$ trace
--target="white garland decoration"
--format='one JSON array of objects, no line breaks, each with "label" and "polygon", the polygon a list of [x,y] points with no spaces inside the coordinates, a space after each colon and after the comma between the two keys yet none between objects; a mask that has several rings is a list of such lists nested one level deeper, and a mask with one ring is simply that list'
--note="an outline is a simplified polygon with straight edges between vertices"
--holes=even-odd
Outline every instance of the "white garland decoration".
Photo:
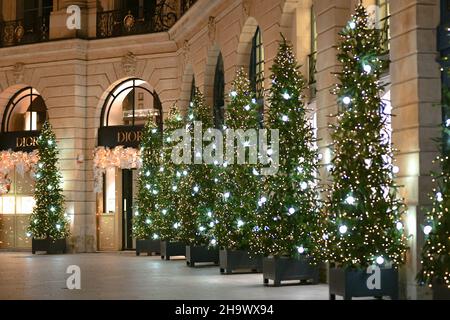
[{"label": "white garland decoration", "polygon": [[122,146],[118,146],[112,149],[105,147],[99,147],[95,149],[94,154],[94,189],[95,193],[101,193],[103,190],[103,176],[108,168],[133,169],[137,169],[141,168],[142,164],[141,154],[140,150],[133,148],[125,148]]},{"label": "white garland decoration", "polygon": [[[26,172],[30,172],[31,173],[35,172],[35,168],[39,160],[39,155],[37,149],[30,153],[24,152],[14,152],[10,150],[6,151],[0,151],[0,195],[5,194],[9,192],[8,187],[12,182],[8,176],[15,171],[23,177]],[[34,178],[34,174],[30,176]]]}]

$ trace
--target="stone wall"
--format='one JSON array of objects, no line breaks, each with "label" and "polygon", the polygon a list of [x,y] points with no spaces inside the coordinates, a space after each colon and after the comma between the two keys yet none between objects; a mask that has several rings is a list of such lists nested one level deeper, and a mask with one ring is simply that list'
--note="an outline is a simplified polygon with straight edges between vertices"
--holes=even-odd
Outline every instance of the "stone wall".
[{"label": "stone wall", "polygon": [[[302,65],[302,72],[307,75],[307,57],[310,53],[310,10],[312,3],[317,18],[318,40],[317,89],[316,107],[319,145],[326,162],[330,160],[329,115],[337,110],[336,99],[329,91],[337,81],[333,73],[341,70],[335,56],[338,33],[346,24],[357,0],[224,0],[218,1],[200,0],[177,23],[169,32],[98,40],[76,39],[77,33],[65,29],[65,8],[72,1],[55,1],[50,34],[52,40],[67,39],[44,43],[0,49],[0,120],[9,99],[15,91],[26,85],[33,86],[41,93],[47,104],[51,121],[61,148],[61,161],[68,212],[74,215],[72,231],[71,249],[76,252],[91,252],[96,250],[96,200],[93,191],[93,174],[92,167],[93,151],[96,146],[102,105],[109,91],[119,82],[128,77],[143,78],[159,94],[165,114],[175,101],[183,110],[187,107],[193,77],[211,105],[213,98],[214,72],[219,52],[224,60],[226,91],[230,88],[236,69],[240,66],[248,67],[252,37],[258,25],[261,29],[265,53],[266,90],[270,84],[268,78],[281,32],[294,43],[298,59]],[[436,148],[430,139],[438,134],[435,126],[440,122],[440,109],[432,106],[440,102],[440,75],[436,57],[436,28],[439,22],[439,0],[398,0],[391,1],[391,61],[392,100],[396,116],[393,124],[395,145],[399,149],[398,164],[401,170],[399,184],[406,186],[401,190],[409,205],[408,230],[412,234],[407,266],[402,277],[404,297],[417,298],[417,292],[414,278],[419,262],[418,255],[423,236],[420,226],[423,216],[421,207],[428,204],[427,193],[430,189],[429,173]],[[96,27],[97,0],[76,1],[83,11],[83,25],[78,37],[95,39]],[[14,19],[14,0],[2,1],[1,13],[4,20]],[[103,7],[111,9],[114,1],[101,0]],[[371,4],[375,1],[367,0],[364,4]]]}]

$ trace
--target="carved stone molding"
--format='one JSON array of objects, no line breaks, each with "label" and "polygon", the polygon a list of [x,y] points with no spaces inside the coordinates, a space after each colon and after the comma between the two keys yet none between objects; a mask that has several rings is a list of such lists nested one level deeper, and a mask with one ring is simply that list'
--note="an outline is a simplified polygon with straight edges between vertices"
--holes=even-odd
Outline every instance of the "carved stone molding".
[{"label": "carved stone molding", "polygon": [[186,67],[188,65],[190,53],[190,45],[188,40],[185,40],[183,44],[182,51],[183,63],[183,67]]},{"label": "carved stone molding", "polygon": [[243,10],[246,17],[250,16],[251,4],[251,0],[243,0],[242,2]]},{"label": "carved stone molding", "polygon": [[24,81],[24,63],[16,63],[13,67],[13,75],[15,83],[16,84],[23,83]]},{"label": "carved stone molding", "polygon": [[130,76],[135,74],[137,65],[137,59],[135,55],[131,52],[128,52],[122,59],[122,68],[125,75]]}]

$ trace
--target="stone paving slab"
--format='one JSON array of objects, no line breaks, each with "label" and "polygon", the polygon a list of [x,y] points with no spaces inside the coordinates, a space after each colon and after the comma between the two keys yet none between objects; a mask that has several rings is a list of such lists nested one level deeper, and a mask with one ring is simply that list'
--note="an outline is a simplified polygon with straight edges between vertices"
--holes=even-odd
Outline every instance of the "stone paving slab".
[{"label": "stone paving slab", "polygon": [[[262,286],[263,279],[261,274],[241,274],[228,276],[220,275],[218,267],[187,268],[185,260],[163,261],[158,257],[136,256],[131,252],[82,254],[70,255],[33,255],[29,253],[23,253],[0,252],[0,299],[118,299],[122,300],[137,299],[174,300],[322,300],[328,299],[328,285],[304,286],[297,285],[275,288]],[[65,273],[69,265],[78,265],[81,269],[81,290],[68,290],[66,286],[66,280],[70,275]]]}]

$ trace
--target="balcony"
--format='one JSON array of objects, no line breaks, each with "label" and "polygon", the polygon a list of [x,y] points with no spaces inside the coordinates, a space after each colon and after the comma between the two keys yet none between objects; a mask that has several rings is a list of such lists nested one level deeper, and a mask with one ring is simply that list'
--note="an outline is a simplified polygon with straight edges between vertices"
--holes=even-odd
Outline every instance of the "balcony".
[{"label": "balcony", "polygon": [[8,21],[0,22],[0,47],[5,47],[26,44],[48,41],[49,39],[49,17],[40,17],[35,19],[35,21],[26,21],[22,19],[20,20]]},{"label": "balcony", "polygon": [[124,10],[116,10],[101,12],[97,12],[97,38],[105,38],[161,32],[168,31],[194,4],[197,0],[170,1],[166,0],[156,1],[155,7],[149,9],[140,7]]}]

